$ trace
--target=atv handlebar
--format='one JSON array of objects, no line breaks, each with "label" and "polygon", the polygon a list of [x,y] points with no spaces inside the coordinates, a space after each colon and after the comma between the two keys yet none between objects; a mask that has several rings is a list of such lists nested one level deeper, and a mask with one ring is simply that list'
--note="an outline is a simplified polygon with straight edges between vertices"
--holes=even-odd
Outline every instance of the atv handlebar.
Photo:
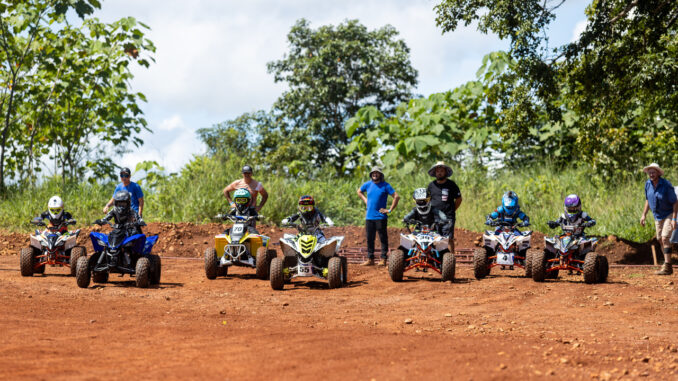
[{"label": "atv handlebar", "polygon": [[259,220],[265,217],[262,215],[252,216],[248,216],[246,217],[233,215],[225,214],[219,214],[214,217],[214,219],[225,220],[229,220],[233,222],[248,222],[252,220]]}]

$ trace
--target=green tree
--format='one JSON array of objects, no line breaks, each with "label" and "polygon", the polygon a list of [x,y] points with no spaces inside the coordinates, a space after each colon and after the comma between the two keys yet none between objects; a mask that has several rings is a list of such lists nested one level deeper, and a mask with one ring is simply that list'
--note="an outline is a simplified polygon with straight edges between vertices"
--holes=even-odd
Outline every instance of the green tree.
[{"label": "green tree", "polygon": [[563,1],[445,0],[436,6],[437,22],[444,32],[454,31],[461,22],[465,25],[475,22],[479,31],[495,34],[511,41],[510,55],[516,60],[515,69],[503,75],[504,88],[499,97],[503,118],[516,137],[528,138],[535,125],[566,126],[575,127],[579,158],[610,175],[618,170],[636,170],[641,162],[655,159],[658,152],[672,162],[678,159],[677,141],[678,125],[678,87],[675,80],[678,76],[678,40],[677,35],[678,3],[670,0],[595,0],[586,9],[588,25],[577,41],[552,49],[548,48],[548,26],[555,17],[555,11]]},{"label": "green tree", "polygon": [[[386,115],[391,115],[399,103],[410,98],[412,89],[417,83],[417,72],[411,65],[409,58],[409,49],[403,40],[397,39],[398,32],[391,25],[370,31],[356,20],[348,20],[336,26],[328,25],[313,30],[305,19],[301,19],[292,28],[288,36],[290,51],[283,59],[268,63],[268,71],[274,74],[276,82],[286,83],[289,87],[275,103],[272,113],[279,122],[272,130],[276,139],[284,139],[273,144],[264,144],[262,154],[271,155],[278,161],[297,161],[322,165],[328,162],[341,172],[354,157],[343,149],[349,141],[343,127],[346,120],[364,106],[373,106]],[[298,149],[291,149],[290,145],[297,145]]]}]

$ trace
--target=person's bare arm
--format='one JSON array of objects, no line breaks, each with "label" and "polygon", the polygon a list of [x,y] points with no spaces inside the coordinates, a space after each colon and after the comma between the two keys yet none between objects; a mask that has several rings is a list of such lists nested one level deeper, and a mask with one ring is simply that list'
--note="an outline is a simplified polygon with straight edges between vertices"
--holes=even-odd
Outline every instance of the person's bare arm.
[{"label": "person's bare arm", "polygon": [[103,209],[103,213],[107,213],[110,208],[111,204],[112,206],[114,202],[114,198],[111,198],[108,202]]},{"label": "person's bare arm", "polygon": [[382,210],[379,212],[384,213],[389,213],[393,211],[396,207],[398,204],[400,197],[397,193],[398,192],[394,192],[393,196],[393,200],[391,206],[389,210]]},{"label": "person's bare arm", "polygon": [[455,212],[458,209],[462,202],[462,198],[461,196],[456,199],[455,200]]},{"label": "person's bare arm", "polygon": [[367,204],[367,199],[365,195],[364,195],[360,189],[361,188],[358,188],[357,193],[364,203]]},{"label": "person's bare arm", "polygon": [[678,218],[678,201],[673,204],[673,208],[672,225],[672,229],[676,230],[677,223],[676,218]]},{"label": "person's bare arm", "polygon": [[138,213],[141,218],[143,215],[144,203],[144,199],[143,197],[138,199],[139,207],[139,213]]},{"label": "person's bare arm", "polygon": [[[646,199],[643,211],[641,217],[640,222],[641,226],[645,226],[646,216],[648,212],[649,208],[649,203]],[[675,210],[675,205],[674,207],[674,212]]]},{"label": "person's bare arm", "polygon": [[261,197],[261,202],[256,208],[256,209],[258,213],[267,201],[268,195],[267,191],[262,187],[260,191]]}]

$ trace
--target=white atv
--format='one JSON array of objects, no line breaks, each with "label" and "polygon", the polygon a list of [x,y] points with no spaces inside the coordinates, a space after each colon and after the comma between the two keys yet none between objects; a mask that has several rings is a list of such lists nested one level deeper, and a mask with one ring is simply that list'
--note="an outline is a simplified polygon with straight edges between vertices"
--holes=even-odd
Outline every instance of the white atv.
[{"label": "white atv", "polygon": [[390,277],[394,282],[398,282],[402,281],[403,273],[412,269],[425,272],[430,269],[442,275],[442,282],[449,281],[454,281],[456,262],[454,254],[449,252],[448,243],[448,238],[440,235],[433,229],[426,225],[417,224],[414,232],[410,230],[409,224],[405,224],[409,234],[400,234],[400,245],[396,251],[389,255],[388,262],[388,269]]},{"label": "white atv", "polygon": [[[525,269],[525,277],[532,277],[531,253],[527,253],[530,246],[532,231],[521,232],[516,228],[514,223],[510,223],[501,221],[493,221],[488,224],[498,228],[494,231],[488,231],[487,229],[483,235],[484,249],[475,251],[473,260],[474,270],[474,276],[478,279],[485,278],[490,272],[493,267],[499,266],[503,270],[508,269],[512,270],[516,267]],[[523,223],[519,226],[530,226],[527,224]]]},{"label": "white atv", "polygon": [[272,258],[270,265],[270,277],[271,287],[275,290],[282,290],[285,283],[296,277],[314,277],[328,281],[329,288],[338,288],[347,283],[347,259],[338,255],[340,247],[344,237],[340,235],[326,239],[319,227],[308,230],[302,225],[283,225],[290,227],[295,227],[299,230],[298,234],[285,234],[280,241],[283,257]]}]

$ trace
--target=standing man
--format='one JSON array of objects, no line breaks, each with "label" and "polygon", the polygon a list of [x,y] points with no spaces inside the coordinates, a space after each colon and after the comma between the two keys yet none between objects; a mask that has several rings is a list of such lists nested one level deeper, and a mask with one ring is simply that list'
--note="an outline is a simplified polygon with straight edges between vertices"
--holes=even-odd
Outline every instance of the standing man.
[{"label": "standing man", "polygon": [[645,226],[646,215],[649,209],[651,209],[655,220],[655,224],[657,239],[663,250],[665,262],[661,269],[654,274],[661,275],[669,275],[673,273],[671,259],[671,246],[670,239],[672,231],[676,228],[676,219],[678,215],[678,204],[676,194],[672,185],[669,181],[661,177],[664,173],[657,163],[653,163],[643,169],[649,178],[645,185],[645,192],[646,200],[640,222],[641,226]]},{"label": "standing man", "polygon": [[[236,206],[231,197],[231,192],[241,188],[245,188],[250,192],[251,198],[250,206],[254,207],[257,212],[259,212],[266,202],[268,197],[268,194],[261,183],[252,178],[252,167],[248,165],[242,166],[242,174],[243,178],[234,181],[226,187],[224,188],[223,193],[232,208]],[[261,202],[257,204],[257,197],[260,193],[261,197]]]},{"label": "standing man", "polygon": [[144,202],[143,198],[144,196],[141,187],[136,183],[131,181],[131,172],[129,168],[123,168],[120,172],[120,176],[122,183],[118,184],[113,192],[113,196],[105,206],[102,211],[106,214],[115,201],[114,196],[118,191],[125,190],[130,193],[130,200],[131,208],[135,210],[139,215],[139,217],[143,217]]},{"label": "standing man", "polygon": [[[381,246],[381,260],[380,265],[386,265],[386,261],[388,249],[388,239],[387,226],[388,216],[396,207],[400,198],[389,183],[385,182],[383,173],[380,168],[375,166],[371,169],[370,176],[371,180],[363,184],[356,192],[366,205],[366,225],[365,223],[368,258],[362,265],[369,266],[374,264],[374,252],[375,248],[374,244],[377,232],[379,235]],[[386,209],[387,200],[389,195],[394,197],[390,208]]]},{"label": "standing man", "polygon": [[454,171],[442,161],[439,161],[429,169],[428,174],[436,179],[429,184],[427,188],[431,195],[431,203],[433,207],[442,211],[450,222],[445,225],[444,231],[439,232],[444,236],[448,236],[448,247],[451,253],[455,253],[454,234],[454,228],[456,220],[456,210],[460,205],[462,201],[461,191],[455,182],[449,179]]}]

